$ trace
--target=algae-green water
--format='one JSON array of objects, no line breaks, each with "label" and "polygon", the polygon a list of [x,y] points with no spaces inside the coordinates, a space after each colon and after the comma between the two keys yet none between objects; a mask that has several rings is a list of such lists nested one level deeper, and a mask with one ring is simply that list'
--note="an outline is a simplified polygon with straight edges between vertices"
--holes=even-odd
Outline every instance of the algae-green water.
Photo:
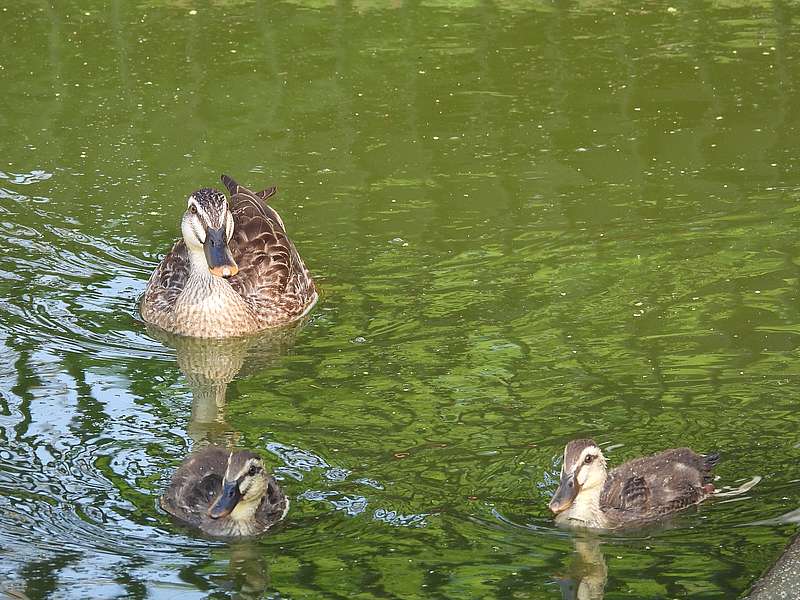
[{"label": "algae-green water", "polygon": [[[761,575],[796,531],[790,515],[800,507],[800,302],[799,11],[791,2],[331,1],[192,1],[23,2],[0,5],[0,452],[0,593],[35,599],[354,598],[736,598]],[[222,172],[255,189],[278,185],[273,203],[323,292],[319,304],[301,327],[247,342],[205,343],[169,338],[143,326],[135,307],[151,272],[173,241],[190,192],[216,184]],[[719,452],[718,489],[760,480],[746,493],[710,501],[657,527],[620,534],[587,535],[557,529],[547,509],[565,441],[590,435],[603,446],[611,464],[678,445]],[[287,519],[262,539],[229,544],[204,538],[170,520],[156,505],[171,473],[192,448],[213,441],[260,451],[292,501]]]}]

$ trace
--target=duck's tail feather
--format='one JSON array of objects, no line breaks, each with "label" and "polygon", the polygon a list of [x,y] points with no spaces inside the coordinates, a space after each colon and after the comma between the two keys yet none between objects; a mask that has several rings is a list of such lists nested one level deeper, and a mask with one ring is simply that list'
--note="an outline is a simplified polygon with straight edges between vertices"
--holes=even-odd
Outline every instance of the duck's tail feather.
[{"label": "duck's tail feather", "polygon": [[703,455],[703,466],[705,471],[708,472],[712,470],[718,463],[720,459],[720,452],[712,452],[707,454]]},{"label": "duck's tail feather", "polygon": [[712,452],[701,456],[703,457],[703,483],[711,487],[707,491],[708,493],[712,493],[714,489],[713,483],[714,479],[714,476],[711,471],[720,460],[720,452]]}]

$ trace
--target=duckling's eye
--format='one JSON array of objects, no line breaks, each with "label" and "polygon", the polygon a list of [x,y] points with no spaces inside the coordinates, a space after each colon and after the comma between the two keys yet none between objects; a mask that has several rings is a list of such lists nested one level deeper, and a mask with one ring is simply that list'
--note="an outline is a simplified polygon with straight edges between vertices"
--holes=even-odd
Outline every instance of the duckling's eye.
[{"label": "duckling's eye", "polygon": [[190,211],[192,214],[196,214],[197,212],[197,208],[193,203],[190,207]]},{"label": "duckling's eye", "polygon": [[255,466],[251,466],[249,469],[248,474],[250,476],[254,476],[259,470],[259,468]]},{"label": "duckling's eye", "polygon": [[589,464],[593,461],[594,457],[595,456],[589,455],[587,455],[584,462],[586,463],[584,464]]}]

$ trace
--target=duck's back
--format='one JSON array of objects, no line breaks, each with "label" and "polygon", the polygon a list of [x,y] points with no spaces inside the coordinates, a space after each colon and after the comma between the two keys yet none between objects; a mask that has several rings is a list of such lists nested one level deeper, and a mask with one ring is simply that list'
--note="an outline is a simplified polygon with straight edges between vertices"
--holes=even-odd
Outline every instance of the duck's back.
[{"label": "duck's back", "polygon": [[610,518],[622,521],[650,520],[677,511],[700,502],[713,490],[711,470],[718,460],[718,455],[701,455],[688,448],[679,448],[664,451],[658,454],[629,461],[610,472],[601,497],[600,506]]},{"label": "duck's back", "polygon": [[232,287],[252,309],[261,326],[270,326],[298,318],[309,311],[317,299],[317,292],[312,278],[295,246],[286,233],[282,219],[274,209],[267,204],[267,199],[275,193],[275,187],[256,193],[238,184],[226,175],[223,180],[231,195],[231,209],[234,219],[234,233],[229,245],[233,256],[239,268],[238,274],[228,280]]}]

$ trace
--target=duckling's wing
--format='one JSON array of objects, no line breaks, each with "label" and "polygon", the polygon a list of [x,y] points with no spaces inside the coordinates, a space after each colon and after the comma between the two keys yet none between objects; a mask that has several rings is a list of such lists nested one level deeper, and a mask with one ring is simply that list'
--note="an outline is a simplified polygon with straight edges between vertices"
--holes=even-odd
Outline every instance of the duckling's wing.
[{"label": "duckling's wing", "polygon": [[257,519],[265,530],[279,521],[283,519],[289,508],[289,501],[273,476],[269,476],[267,492],[262,501],[257,512]]},{"label": "duckling's wing", "polygon": [[710,470],[713,465],[704,457],[687,448],[680,448],[662,452],[653,456],[634,460],[624,464],[610,472],[601,500],[601,505],[624,511],[628,518],[651,518],[680,510],[701,501],[708,493],[704,486],[710,476]]},{"label": "duckling's wing", "polygon": [[227,463],[229,452],[219,447],[210,446],[189,456],[173,474],[170,485],[160,500],[162,508],[179,519],[197,526],[206,515],[208,508],[221,491],[223,478]]},{"label": "duckling's wing", "polygon": [[182,239],[175,243],[170,251],[164,257],[151,276],[142,300],[143,310],[153,310],[159,312],[170,312],[173,308],[177,297],[183,289],[188,278],[190,266],[187,247]]},{"label": "duckling's wing", "polygon": [[622,466],[610,472],[601,497],[601,506],[634,513],[644,512],[649,505],[650,493],[646,480],[635,473],[623,468],[627,465]]},{"label": "duckling's wing", "polygon": [[316,290],[310,275],[294,245],[287,235],[281,217],[263,200],[275,193],[273,187],[256,194],[224,175],[223,181],[231,194],[231,208],[234,219],[234,233],[229,245],[233,256],[239,268],[238,274],[228,280],[231,285],[248,303],[261,321],[285,320],[285,315],[300,316],[316,298]]}]

